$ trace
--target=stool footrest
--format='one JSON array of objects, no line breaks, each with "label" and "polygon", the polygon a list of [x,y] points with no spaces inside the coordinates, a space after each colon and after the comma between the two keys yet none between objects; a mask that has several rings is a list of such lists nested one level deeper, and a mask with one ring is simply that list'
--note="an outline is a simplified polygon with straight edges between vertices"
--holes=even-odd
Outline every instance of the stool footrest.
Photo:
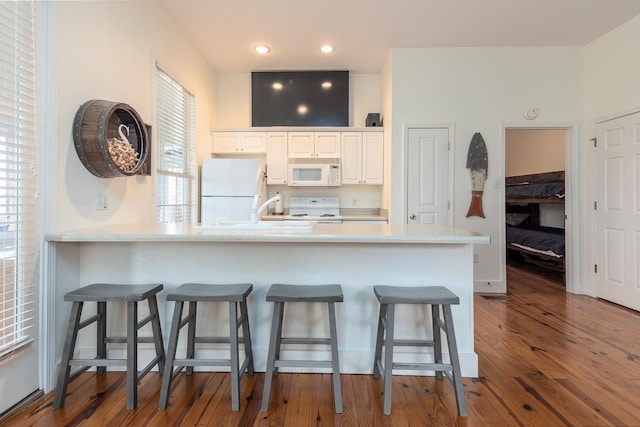
[{"label": "stool footrest", "polygon": [[[230,338],[228,337],[195,337],[194,339],[194,343],[221,343],[230,344]],[[244,337],[238,337],[238,343],[244,343]]]},{"label": "stool footrest", "polygon": [[298,360],[277,360],[273,363],[276,368],[285,367],[302,367],[325,368],[333,368],[333,364],[332,361],[320,361]]},{"label": "stool footrest", "polygon": [[[109,344],[112,343],[127,343],[127,338],[125,337],[119,336],[115,336],[113,337],[106,337],[104,341]],[[138,337],[137,339],[137,343],[153,343],[155,342],[153,337]]]},{"label": "stool footrest", "polygon": [[324,344],[328,345],[332,343],[330,338],[309,338],[287,337],[282,337],[280,341],[282,345],[283,344]]},{"label": "stool footrest", "polygon": [[93,359],[71,359],[69,362],[69,366],[81,366],[85,367],[102,366],[126,366],[128,360],[124,359],[109,359],[95,358]]},{"label": "stool footrest", "polygon": [[433,347],[435,344],[433,340],[394,340],[393,343],[394,346],[413,347]]},{"label": "stool footrest", "polygon": [[394,362],[392,365],[393,370],[394,369],[422,370],[447,371],[452,371],[453,368],[451,364],[433,363],[398,363]]},{"label": "stool footrest", "polygon": [[230,366],[230,359],[174,359],[173,364],[175,366],[186,366],[190,367],[197,366]]}]

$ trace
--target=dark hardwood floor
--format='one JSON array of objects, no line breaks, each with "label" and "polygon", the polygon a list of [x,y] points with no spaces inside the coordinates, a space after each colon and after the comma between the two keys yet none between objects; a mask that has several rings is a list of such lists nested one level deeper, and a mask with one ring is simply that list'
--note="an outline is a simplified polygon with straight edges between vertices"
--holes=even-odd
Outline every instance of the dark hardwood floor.
[{"label": "dark hardwood floor", "polygon": [[52,411],[52,392],[3,424],[9,426],[196,426],[481,426],[640,426],[640,314],[590,297],[566,294],[562,285],[511,266],[507,268],[509,293],[505,296],[486,298],[480,294],[475,296],[475,348],[479,358],[479,378],[465,378],[464,383],[469,417],[458,418],[452,386],[448,381],[436,381],[433,377],[393,376],[393,414],[382,416],[381,383],[370,375],[342,375],[344,413],[337,415],[333,411],[330,374],[279,374],[274,381],[271,409],[268,413],[260,413],[263,374],[246,377],[241,382],[242,398],[241,411],[230,411],[229,375],[224,373],[197,373],[189,377],[181,374],[177,377],[167,411],[156,411],[160,382],[157,372],[147,375],[140,385],[138,409],[126,411],[124,373],[109,373],[99,378],[87,372],[71,383],[65,408]]}]

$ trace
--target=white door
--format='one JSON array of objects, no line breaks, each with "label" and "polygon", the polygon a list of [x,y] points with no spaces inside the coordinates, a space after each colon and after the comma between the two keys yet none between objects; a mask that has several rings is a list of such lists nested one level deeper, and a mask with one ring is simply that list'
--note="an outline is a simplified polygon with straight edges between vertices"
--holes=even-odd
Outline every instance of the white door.
[{"label": "white door", "polygon": [[596,231],[596,296],[636,310],[640,310],[640,149],[640,112],[597,124],[596,129],[596,171],[595,175],[596,201]]},{"label": "white door", "polygon": [[434,224],[449,225],[448,215],[449,195],[449,130],[445,128],[409,128],[407,137],[408,145],[407,150],[408,154],[407,161],[407,223]]}]

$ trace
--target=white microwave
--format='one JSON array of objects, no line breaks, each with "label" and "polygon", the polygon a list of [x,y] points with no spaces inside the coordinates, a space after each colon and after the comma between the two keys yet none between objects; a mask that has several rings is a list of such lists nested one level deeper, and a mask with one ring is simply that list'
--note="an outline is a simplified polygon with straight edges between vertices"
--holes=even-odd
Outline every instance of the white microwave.
[{"label": "white microwave", "polygon": [[341,185],[340,164],[288,164],[288,186],[319,187],[335,187]]}]

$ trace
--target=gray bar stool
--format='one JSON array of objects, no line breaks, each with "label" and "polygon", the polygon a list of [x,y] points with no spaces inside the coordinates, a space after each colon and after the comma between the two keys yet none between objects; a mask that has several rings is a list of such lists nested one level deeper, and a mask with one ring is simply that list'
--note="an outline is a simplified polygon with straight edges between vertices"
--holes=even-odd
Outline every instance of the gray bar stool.
[{"label": "gray bar stool", "polygon": [[[238,411],[240,406],[240,399],[239,382],[245,371],[250,375],[254,374],[254,370],[249,321],[246,299],[253,289],[253,284],[229,284],[221,285],[186,283],[167,294],[167,301],[175,301],[175,305],[169,340],[164,374],[161,389],[158,409],[164,410],[168,403],[172,377],[186,367],[186,374],[191,375],[194,366],[225,366],[230,367],[231,375],[231,403],[232,411]],[[196,325],[197,303],[206,301],[225,301],[229,303],[229,336],[219,337],[212,337],[196,336]],[[195,359],[195,343],[226,343],[230,345],[230,359]],[[188,324],[186,358],[182,359],[175,359],[180,328]],[[239,343],[244,344],[245,358],[240,367],[239,361]],[[189,314],[182,319],[184,302],[189,302]],[[238,337],[238,330],[242,326],[242,337]],[[240,316],[238,317],[238,302],[240,306]],[[173,370],[174,365],[179,368]]]},{"label": "gray bar stool", "polygon": [[[58,409],[64,405],[68,383],[78,375],[93,366],[97,366],[97,375],[103,374],[108,366],[126,366],[126,381],[127,409],[134,409],[137,405],[137,384],[157,363],[160,374],[163,370],[165,358],[156,294],[163,289],[163,284],[133,285],[107,284],[92,284],[68,293],[63,297],[65,301],[73,302],[57,380],[56,391],[53,408]],[[93,323],[97,323],[97,342],[96,359],[72,359],[79,330]],[[107,302],[127,302],[126,337],[107,336]],[[155,346],[156,357],[138,374],[138,343],[148,343],[153,342]],[[127,343],[126,359],[108,359],[106,349],[108,343]],[[97,302],[97,314],[83,321],[80,321],[84,302]],[[138,322],[138,302],[148,301],[150,315]],[[153,337],[138,337],[138,329],[151,322]],[[82,367],[70,375],[71,366]]]},{"label": "gray bar stool", "polygon": [[[262,411],[268,411],[269,407],[272,378],[278,371],[279,367],[327,367],[332,368],[335,413],[343,413],[340,378],[335,307],[335,303],[344,301],[341,285],[298,285],[272,284],[266,295],[266,302],[274,302],[274,306],[262,404]],[[328,303],[330,338],[291,337],[282,337],[282,328],[285,302],[324,302]],[[328,361],[286,360],[280,359],[281,344],[323,344],[331,346],[332,359]]]},{"label": "gray bar stool", "polygon": [[[373,370],[375,379],[383,374],[383,411],[385,415],[391,414],[392,369],[399,368],[409,370],[436,370],[436,378],[441,380],[443,371],[451,381],[454,387],[459,415],[467,416],[465,400],[451,308],[451,304],[459,304],[459,298],[447,288],[442,286],[409,287],[389,286],[374,286],[374,292],[380,304]],[[394,339],[395,304],[431,304],[433,340],[400,340]],[[434,363],[393,363],[393,346],[434,347]],[[444,363],[442,358],[441,339],[441,330],[446,332],[451,364]],[[385,346],[384,365],[382,361],[382,346]],[[444,321],[440,316],[440,305],[443,309]]]}]

